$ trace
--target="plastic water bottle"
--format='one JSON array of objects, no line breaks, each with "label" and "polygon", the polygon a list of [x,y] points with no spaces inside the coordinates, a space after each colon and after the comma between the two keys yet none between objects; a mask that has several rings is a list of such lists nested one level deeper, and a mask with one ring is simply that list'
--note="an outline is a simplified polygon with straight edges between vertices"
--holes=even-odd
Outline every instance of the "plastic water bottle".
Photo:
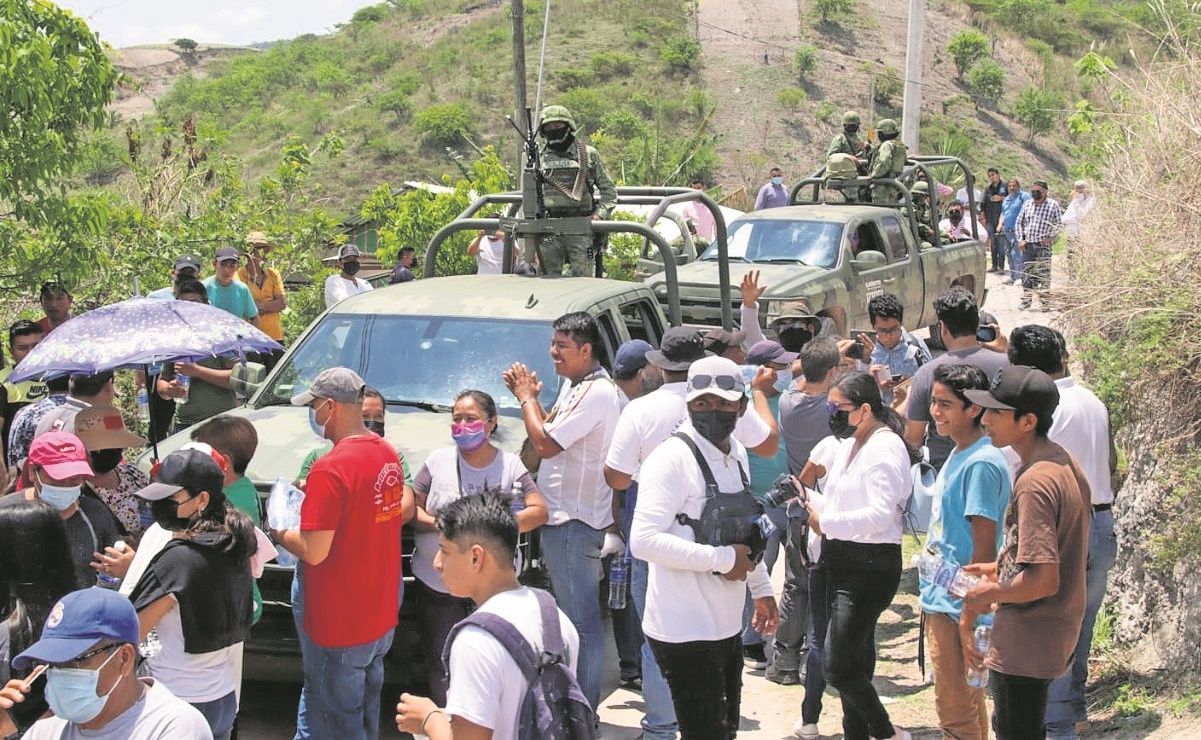
[{"label": "plastic water bottle", "polygon": [[162,645],[156,629],[151,629],[145,640],[138,645],[138,651],[142,658],[147,659],[153,658],[160,653],[162,649]]},{"label": "plastic water bottle", "polygon": [[146,386],[143,386],[138,389],[136,397],[137,401],[137,415],[140,420],[144,422],[149,422],[150,418],[149,395]]},{"label": "plastic water bottle", "polygon": [[[982,665],[979,669],[968,667],[966,679],[969,686],[979,689],[987,687],[989,680],[989,670]],[[983,655],[987,652],[991,639],[991,624],[981,624],[974,630],[975,648]]]},{"label": "plastic water bottle", "polygon": [[514,481],[511,489],[510,498],[510,505],[512,513],[516,515],[523,511],[525,507],[524,498],[525,500],[525,493],[520,481]]},{"label": "plastic water bottle", "polygon": [[[108,573],[102,571],[97,573],[97,582],[100,587],[112,590],[118,589],[121,583],[121,579]],[[112,547],[119,552],[124,553],[128,547],[124,540],[117,540]]]},{"label": "plastic water bottle", "polygon": [[610,609],[615,610],[625,609],[627,605],[627,592],[630,564],[629,560],[623,557],[615,556],[610,564],[609,581],[609,592],[608,605]]},{"label": "plastic water bottle", "polygon": [[980,582],[979,578],[967,573],[955,563],[943,557],[940,550],[937,546],[931,545],[917,558],[917,564],[920,576],[925,580],[946,590],[954,597],[961,598]]},{"label": "plastic water bottle", "polygon": [[175,380],[178,384],[183,389],[184,393],[178,400],[182,403],[186,403],[188,400],[190,392],[190,377],[186,375],[176,375]]}]

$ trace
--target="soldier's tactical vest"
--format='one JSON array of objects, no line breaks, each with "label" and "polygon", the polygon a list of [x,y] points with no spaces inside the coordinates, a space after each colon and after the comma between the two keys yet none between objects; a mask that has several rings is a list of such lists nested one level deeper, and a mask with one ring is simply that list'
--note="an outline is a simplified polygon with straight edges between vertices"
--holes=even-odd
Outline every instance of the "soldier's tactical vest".
[{"label": "soldier's tactical vest", "polygon": [[895,177],[900,175],[903,171],[907,156],[907,147],[898,139],[893,139],[881,145],[879,153],[880,156],[890,157],[889,170],[889,175]]},{"label": "soldier's tactical vest", "polygon": [[577,139],[574,147],[563,153],[547,147],[542,150],[541,163],[547,182],[543,193],[545,206],[552,216],[582,216],[591,215],[596,211],[589,174],[590,154],[587,145]]}]

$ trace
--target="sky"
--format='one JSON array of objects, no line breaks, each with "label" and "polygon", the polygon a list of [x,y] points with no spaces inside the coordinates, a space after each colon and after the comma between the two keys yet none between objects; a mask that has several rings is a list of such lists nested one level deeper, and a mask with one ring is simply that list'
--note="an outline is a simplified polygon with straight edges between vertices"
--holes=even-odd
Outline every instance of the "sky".
[{"label": "sky", "polygon": [[357,9],[374,3],[368,0],[210,0],[56,0],[57,4],[84,18],[92,30],[99,33],[102,40],[118,48],[149,43],[167,43],[178,38],[189,38],[201,43],[243,44],[292,38],[307,33],[323,34],[333,32],[335,24],[348,21]]}]

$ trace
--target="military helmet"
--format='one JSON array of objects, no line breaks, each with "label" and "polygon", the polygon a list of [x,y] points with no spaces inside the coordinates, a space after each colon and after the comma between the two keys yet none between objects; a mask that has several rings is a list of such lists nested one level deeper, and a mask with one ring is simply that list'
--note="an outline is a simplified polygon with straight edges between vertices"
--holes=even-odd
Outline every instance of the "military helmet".
[{"label": "military helmet", "polygon": [[826,168],[826,177],[837,179],[852,179],[856,178],[858,174],[854,158],[850,155],[845,153],[836,153],[829,156]]},{"label": "military helmet", "polygon": [[849,125],[857,125],[861,124],[860,115],[854,111],[846,111],[842,117],[842,123],[844,126]]},{"label": "military helmet", "polygon": [[929,183],[923,180],[917,182],[912,186],[911,191],[912,194],[919,194],[929,196]]},{"label": "military helmet", "polygon": [[566,123],[573,132],[576,128],[574,120],[570,112],[566,107],[559,105],[549,105],[542,109],[539,121],[538,128],[540,131],[545,124],[553,122],[561,122]]},{"label": "military helmet", "polygon": [[895,119],[881,119],[876,127],[877,132],[882,134],[891,135],[897,134],[899,132]]}]

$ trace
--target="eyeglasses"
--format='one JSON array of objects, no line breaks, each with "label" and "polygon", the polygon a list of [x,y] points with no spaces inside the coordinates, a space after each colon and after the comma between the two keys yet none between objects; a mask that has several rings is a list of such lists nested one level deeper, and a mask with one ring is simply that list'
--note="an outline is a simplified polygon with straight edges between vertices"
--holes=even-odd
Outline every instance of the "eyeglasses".
[{"label": "eyeglasses", "polygon": [[832,402],[827,402],[826,407],[827,413],[831,416],[840,411],[852,411],[857,407],[852,404],[839,404]]},{"label": "eyeglasses", "polygon": [[111,643],[96,648],[82,654],[73,660],[57,665],[51,665],[51,668],[77,668],[91,658],[101,654],[115,647],[119,648],[122,645],[118,643]]},{"label": "eyeglasses", "polygon": [[706,390],[715,386],[723,391],[742,390],[744,386],[742,378],[728,375],[716,375],[698,374],[688,379],[688,389],[691,391],[701,391]]}]

